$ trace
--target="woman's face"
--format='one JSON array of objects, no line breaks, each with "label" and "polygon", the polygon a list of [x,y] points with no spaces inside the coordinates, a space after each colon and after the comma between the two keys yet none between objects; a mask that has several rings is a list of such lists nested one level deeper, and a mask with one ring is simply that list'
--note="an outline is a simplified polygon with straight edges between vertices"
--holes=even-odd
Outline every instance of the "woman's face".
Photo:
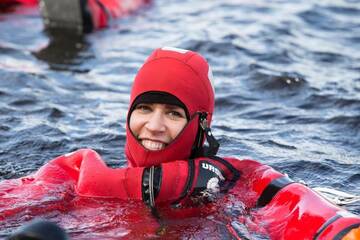
[{"label": "woman's face", "polygon": [[129,126],[131,130],[135,136],[138,140],[146,149],[154,151],[160,150],[164,148],[173,141],[185,126],[187,122],[186,114],[183,108],[175,105],[153,103],[149,104],[145,103],[143,104],[138,104],[131,114]]}]

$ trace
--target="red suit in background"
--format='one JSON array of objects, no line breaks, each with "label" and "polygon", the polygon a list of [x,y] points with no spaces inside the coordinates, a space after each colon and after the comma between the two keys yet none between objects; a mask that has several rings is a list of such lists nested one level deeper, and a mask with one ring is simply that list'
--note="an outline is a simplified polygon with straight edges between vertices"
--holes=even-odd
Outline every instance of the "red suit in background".
[{"label": "red suit in background", "polygon": [[2,0],[0,3],[0,5],[13,4],[21,4],[30,5],[34,5],[38,4],[38,0]]},{"label": "red suit in background", "polygon": [[44,18],[45,25],[50,28],[54,27],[59,28],[75,29],[84,32],[90,32],[97,29],[109,26],[109,22],[114,18],[118,18],[129,14],[137,10],[151,1],[149,0],[74,0],[70,1],[50,0],[0,0],[0,7],[18,4],[29,5],[37,5],[40,1],[42,5],[40,9]]},{"label": "red suit in background", "polygon": [[91,16],[92,20],[92,29],[96,29],[101,28],[108,26],[112,18],[117,18],[128,15],[128,14],[133,12],[137,10],[141,7],[149,3],[151,0],[87,0],[88,11]]},{"label": "red suit in background", "polygon": [[[26,192],[28,198],[40,198],[51,189],[62,184],[67,184],[69,190],[80,196],[100,198],[116,198],[126,200],[142,200],[155,212],[170,204],[177,210],[185,210],[190,209],[189,214],[196,214],[195,207],[206,208],[207,203],[216,202],[221,198],[225,205],[242,202],[243,211],[224,220],[228,221],[227,228],[232,235],[239,239],[245,238],[239,226],[245,225],[250,231],[265,235],[273,239],[341,239],[359,231],[360,218],[333,205],[306,186],[293,182],[285,176],[270,167],[251,160],[241,160],[229,157],[221,158],[216,156],[218,146],[209,129],[214,109],[214,90],[212,84],[212,73],[206,60],[197,53],[181,49],[163,48],[154,51],[146,61],[137,74],[132,88],[127,122],[125,151],[129,167],[115,169],[109,168],[94,150],[84,149],[58,157],[39,169],[34,175],[20,179],[2,182],[0,186],[1,199]],[[189,116],[187,124],[175,139],[162,150],[151,151],[142,146],[129,127],[131,113],[144,95],[151,93],[171,94],[184,104]],[[181,215],[181,211],[174,214],[169,210],[160,213],[162,217],[177,217]],[[14,209],[0,214],[3,220],[17,213]],[[252,223],[248,223],[244,215],[251,215]],[[15,204],[22,199],[13,198],[11,204]],[[164,99],[154,99],[155,102],[164,103]],[[209,143],[209,147],[204,147],[205,137]]]}]

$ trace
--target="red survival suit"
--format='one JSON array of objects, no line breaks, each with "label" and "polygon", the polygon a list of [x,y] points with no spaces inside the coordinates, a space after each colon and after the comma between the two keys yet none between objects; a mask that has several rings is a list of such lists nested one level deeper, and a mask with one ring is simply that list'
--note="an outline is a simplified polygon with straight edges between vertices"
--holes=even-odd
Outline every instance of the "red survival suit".
[{"label": "red survival suit", "polygon": [[[127,125],[127,139],[125,151],[130,167],[116,169],[108,168],[95,151],[84,149],[56,158],[41,168],[32,176],[19,180],[2,191],[0,186],[2,196],[36,186],[68,182],[74,184],[74,190],[79,196],[141,200],[154,209],[171,204],[177,207],[189,207],[215,201],[220,194],[227,204],[235,201],[243,203],[243,212],[251,215],[253,224],[249,224],[243,215],[234,215],[226,219],[229,232],[238,239],[247,239],[240,230],[244,224],[250,232],[261,233],[273,239],[343,239],[343,237],[355,236],[359,232],[360,218],[333,205],[306,186],[293,182],[285,176],[270,167],[251,160],[241,160],[234,158],[220,158],[214,155],[216,147],[209,128],[214,108],[214,92],[211,81],[212,75],[208,64],[199,54],[182,49],[162,48],[154,51],[139,71],[135,79],[131,94],[128,122],[133,108],[133,104],[142,94],[150,92],[163,92],[175,96],[186,106],[189,116],[189,121],[180,134],[164,149],[150,152],[141,145]],[[208,152],[203,146],[205,136],[210,144]],[[41,188],[30,193],[35,196],[44,194]]]}]

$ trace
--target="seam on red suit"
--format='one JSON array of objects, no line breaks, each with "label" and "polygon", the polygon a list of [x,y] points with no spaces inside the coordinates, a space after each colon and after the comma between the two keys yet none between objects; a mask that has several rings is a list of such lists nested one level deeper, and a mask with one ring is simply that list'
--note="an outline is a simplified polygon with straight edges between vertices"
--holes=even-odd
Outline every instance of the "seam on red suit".
[{"label": "seam on red suit", "polygon": [[[124,187],[127,199],[128,197],[129,199],[129,189],[128,188],[130,187],[127,186],[129,181],[125,181]],[[127,168],[124,175],[126,180],[127,178],[128,180],[128,174],[129,168]]]}]

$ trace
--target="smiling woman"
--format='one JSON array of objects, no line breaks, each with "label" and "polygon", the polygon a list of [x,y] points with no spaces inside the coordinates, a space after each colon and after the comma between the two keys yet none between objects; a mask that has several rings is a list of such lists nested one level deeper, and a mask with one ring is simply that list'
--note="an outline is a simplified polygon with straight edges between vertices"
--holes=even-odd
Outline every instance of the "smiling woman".
[{"label": "smiling woman", "polygon": [[[156,50],[151,54],[137,73],[132,87],[127,122],[127,139],[125,151],[130,166],[137,167],[149,167],[174,160],[198,157],[204,155],[203,143],[204,131],[200,124],[209,127],[214,109],[214,89],[212,85],[212,73],[207,61],[201,56],[194,52],[176,48],[165,47]],[[149,151],[143,143],[151,145],[155,142],[143,141],[144,140],[153,140],[163,144],[155,145],[162,148],[155,151]],[[142,109],[141,119],[137,105]],[[141,130],[139,125],[144,126]],[[209,146],[214,147],[216,143]]]}]

